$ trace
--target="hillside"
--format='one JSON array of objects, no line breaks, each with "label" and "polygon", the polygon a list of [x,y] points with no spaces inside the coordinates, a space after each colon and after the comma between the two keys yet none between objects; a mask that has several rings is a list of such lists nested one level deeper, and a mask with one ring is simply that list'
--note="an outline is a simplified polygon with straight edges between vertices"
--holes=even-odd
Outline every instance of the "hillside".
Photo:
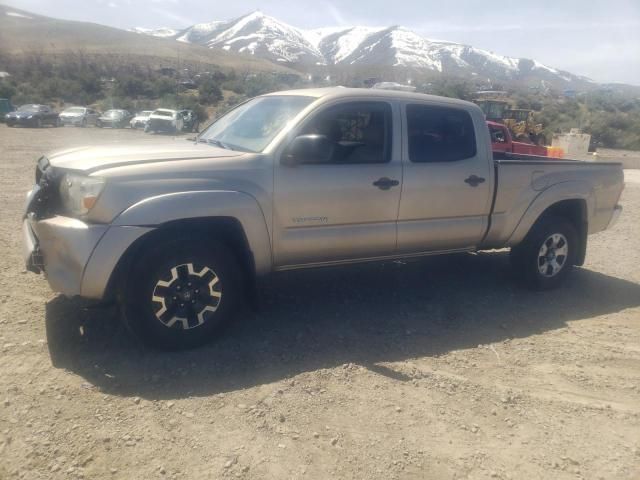
[{"label": "hillside", "polygon": [[72,52],[90,56],[114,56],[127,59],[132,62],[142,62],[159,66],[168,63],[174,64],[178,61],[260,72],[287,72],[287,69],[255,56],[210,49],[197,45],[176,42],[171,39],[135,33],[91,23],[63,20],[37,15],[11,7],[0,5],[0,55],[25,56],[31,54],[54,55]]},{"label": "hillside", "polygon": [[[197,24],[177,33],[172,37],[180,42],[205,46],[214,50],[247,54],[303,70],[318,66],[337,67],[376,67],[416,69],[447,75],[454,75],[482,80],[516,82],[532,86],[553,86],[557,88],[587,89],[593,84],[590,80],[543,64],[531,59],[509,57],[468,45],[425,38],[401,26],[377,27],[356,26],[350,27],[333,27],[311,30],[299,29],[261,12],[257,11],[229,21],[215,21]],[[168,29],[148,32],[153,35],[163,34],[167,38],[171,38]]]}]

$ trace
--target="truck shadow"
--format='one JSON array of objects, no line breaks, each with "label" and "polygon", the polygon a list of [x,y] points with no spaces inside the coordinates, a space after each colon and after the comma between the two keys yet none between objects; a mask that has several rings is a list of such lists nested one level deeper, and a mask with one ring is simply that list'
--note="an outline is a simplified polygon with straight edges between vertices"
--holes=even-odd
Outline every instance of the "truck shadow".
[{"label": "truck shadow", "polygon": [[584,269],[577,269],[566,287],[550,292],[530,292],[516,285],[509,272],[507,254],[500,252],[479,254],[436,257],[405,264],[364,265],[288,273],[273,277],[264,291],[261,309],[257,314],[246,310],[216,343],[196,350],[184,352],[157,352],[141,346],[121,326],[114,309],[87,309],[83,303],[59,297],[46,304],[46,326],[49,349],[53,365],[76,373],[105,393],[154,399],[168,399],[216,394],[284,380],[300,373],[352,363],[401,380],[408,379],[377,363],[440,355],[453,350],[469,348],[513,338],[521,338],[564,327],[568,321],[609,314],[640,305],[640,285]]}]

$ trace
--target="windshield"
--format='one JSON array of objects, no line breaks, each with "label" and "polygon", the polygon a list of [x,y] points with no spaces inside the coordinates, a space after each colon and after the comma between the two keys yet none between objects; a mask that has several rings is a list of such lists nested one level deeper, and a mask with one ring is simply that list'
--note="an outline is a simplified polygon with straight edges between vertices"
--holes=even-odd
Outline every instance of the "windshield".
[{"label": "windshield", "polygon": [[103,115],[106,117],[111,118],[118,117],[122,115],[122,112],[119,110],[109,110]]},{"label": "windshield", "polygon": [[39,110],[39,105],[23,105],[18,108],[18,111],[25,112],[38,112]]},{"label": "windshield", "polygon": [[85,109],[81,107],[73,107],[65,110],[63,113],[76,113],[81,114],[85,112]]},{"label": "windshield", "polygon": [[202,141],[206,141],[221,146],[225,145],[233,149],[251,152],[262,152],[276,136],[292,119],[308,105],[314,101],[315,97],[297,96],[282,96],[275,96],[257,97],[237,107],[216,121],[198,138]]}]

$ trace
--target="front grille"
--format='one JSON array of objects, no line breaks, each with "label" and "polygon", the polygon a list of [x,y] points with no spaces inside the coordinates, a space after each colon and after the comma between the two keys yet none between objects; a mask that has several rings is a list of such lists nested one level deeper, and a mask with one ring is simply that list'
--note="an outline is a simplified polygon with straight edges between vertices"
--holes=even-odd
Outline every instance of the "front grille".
[{"label": "front grille", "polygon": [[38,185],[45,171],[49,168],[50,168],[50,164],[47,157],[43,156],[37,162],[35,178],[35,183]]},{"label": "front grille", "polygon": [[36,170],[36,179],[37,189],[30,203],[27,208],[27,214],[34,213],[36,219],[50,218],[60,211],[61,207],[59,193],[59,186],[62,174],[52,167],[46,157],[41,157],[38,162]]}]

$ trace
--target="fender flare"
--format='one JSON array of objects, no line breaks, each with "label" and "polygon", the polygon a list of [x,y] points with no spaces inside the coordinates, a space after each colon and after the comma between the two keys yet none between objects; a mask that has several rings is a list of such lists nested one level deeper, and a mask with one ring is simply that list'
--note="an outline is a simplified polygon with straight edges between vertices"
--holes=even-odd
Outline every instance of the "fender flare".
[{"label": "fender flare", "polygon": [[585,201],[587,222],[591,219],[596,208],[595,201],[595,196],[592,187],[585,182],[575,181],[569,181],[556,184],[544,190],[536,197],[532,201],[509,238],[506,245],[513,246],[519,244],[525,237],[537,221],[548,208],[560,202],[568,200],[581,200]]},{"label": "fender flare", "polygon": [[257,200],[249,194],[237,191],[212,190],[200,191],[179,192],[159,195],[142,200],[123,211],[113,222],[112,226],[132,226],[157,227],[169,222],[190,219],[219,217],[234,218],[239,222],[245,234],[254,263],[257,276],[271,272],[272,266],[272,251],[270,234],[264,214]]}]

